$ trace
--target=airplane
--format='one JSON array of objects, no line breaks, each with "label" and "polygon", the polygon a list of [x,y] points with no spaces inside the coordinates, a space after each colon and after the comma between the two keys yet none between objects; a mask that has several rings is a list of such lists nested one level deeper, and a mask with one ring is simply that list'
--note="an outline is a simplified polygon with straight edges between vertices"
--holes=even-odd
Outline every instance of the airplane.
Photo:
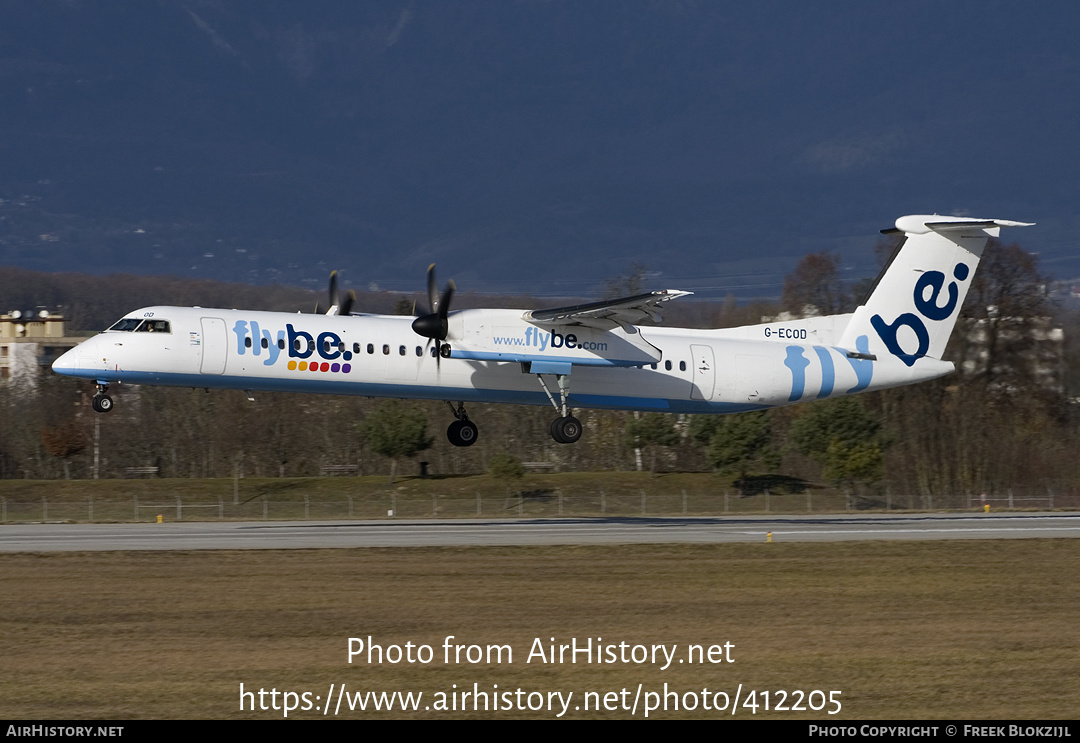
[{"label": "airplane", "polygon": [[417,317],[352,313],[352,294],[341,300],[332,274],[329,311],[320,315],[156,305],[139,309],[60,356],[51,366],[58,374],[92,380],[97,386],[92,408],[102,413],[112,410],[109,385],[134,384],[234,389],[318,393],[447,401],[454,415],[446,434],[454,446],[472,446],[479,431],[466,412],[465,403],[487,402],[552,406],[557,414],[549,430],[556,443],[578,442],[583,429],[575,409],[608,409],[696,414],[737,413],[883,389],[933,379],[954,371],[954,364],[941,358],[988,238],[998,236],[1002,227],[1031,226],[1023,222],[934,215],[901,216],[885,234],[902,234],[904,239],[863,302],[853,313],[776,321],[729,329],[696,329],[642,325],[643,320],[659,321],[664,304],[693,292],[664,290],[574,306],[532,310],[482,309],[450,310],[453,281],[438,295],[433,264],[428,271],[429,312]]}]

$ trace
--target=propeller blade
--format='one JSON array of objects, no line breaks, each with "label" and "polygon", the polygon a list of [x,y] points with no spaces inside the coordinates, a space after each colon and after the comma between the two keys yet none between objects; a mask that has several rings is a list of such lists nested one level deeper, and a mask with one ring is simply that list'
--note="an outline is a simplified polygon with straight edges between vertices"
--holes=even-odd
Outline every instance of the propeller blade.
[{"label": "propeller blade", "polygon": [[338,314],[340,304],[338,290],[337,271],[335,270],[330,274],[328,291],[330,306],[326,314],[331,315]]},{"label": "propeller blade", "polygon": [[439,301],[437,310],[435,310],[438,315],[444,319],[445,319],[449,311],[450,301],[456,288],[454,281],[450,280]]},{"label": "propeller blade", "polygon": [[350,290],[347,295],[341,306],[336,314],[348,316],[351,312],[353,306],[356,300],[356,295],[354,291]]},{"label": "propeller blade", "polygon": [[437,312],[439,307],[438,294],[435,273],[435,263],[429,265],[427,272],[427,288],[429,304],[429,311],[433,314]]}]

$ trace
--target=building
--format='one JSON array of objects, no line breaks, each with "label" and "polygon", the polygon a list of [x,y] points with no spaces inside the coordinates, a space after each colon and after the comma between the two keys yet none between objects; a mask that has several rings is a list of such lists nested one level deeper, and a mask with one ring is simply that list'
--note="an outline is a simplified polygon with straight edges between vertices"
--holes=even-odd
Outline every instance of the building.
[{"label": "building", "polygon": [[48,369],[57,357],[80,342],[83,338],[66,336],[63,315],[40,308],[29,310],[13,310],[0,316],[0,380],[19,378],[32,383],[43,368]]},{"label": "building", "polygon": [[1048,392],[1063,394],[1065,390],[1065,338],[1063,329],[1054,325],[1053,318],[1045,316],[1026,318],[1000,317],[994,307],[988,307],[987,317],[970,322],[963,336],[962,360],[959,365],[960,370],[966,375],[988,375],[998,387],[1009,391],[1023,382]]}]

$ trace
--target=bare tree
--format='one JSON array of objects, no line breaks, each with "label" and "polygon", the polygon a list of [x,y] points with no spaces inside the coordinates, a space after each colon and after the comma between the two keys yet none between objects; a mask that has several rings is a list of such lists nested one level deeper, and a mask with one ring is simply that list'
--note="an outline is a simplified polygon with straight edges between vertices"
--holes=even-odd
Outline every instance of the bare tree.
[{"label": "bare tree", "polygon": [[786,276],[781,299],[781,309],[798,316],[811,315],[827,315],[841,313],[846,307],[848,296],[840,278],[840,259],[837,255],[825,252],[805,255],[793,272]]}]

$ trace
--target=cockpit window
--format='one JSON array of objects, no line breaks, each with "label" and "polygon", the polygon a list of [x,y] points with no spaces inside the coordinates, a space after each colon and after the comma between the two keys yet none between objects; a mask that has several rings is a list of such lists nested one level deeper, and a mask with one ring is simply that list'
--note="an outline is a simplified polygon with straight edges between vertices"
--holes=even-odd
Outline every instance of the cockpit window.
[{"label": "cockpit window", "polygon": [[147,332],[166,333],[170,332],[170,324],[168,320],[152,319],[148,319],[136,328],[136,332]]},{"label": "cockpit window", "polygon": [[142,322],[142,318],[123,318],[112,326],[108,330],[129,332],[135,330],[138,325]]},{"label": "cockpit window", "polygon": [[170,322],[166,320],[154,319],[130,318],[123,318],[112,326],[108,330],[127,332],[146,332],[167,333],[171,332]]}]

